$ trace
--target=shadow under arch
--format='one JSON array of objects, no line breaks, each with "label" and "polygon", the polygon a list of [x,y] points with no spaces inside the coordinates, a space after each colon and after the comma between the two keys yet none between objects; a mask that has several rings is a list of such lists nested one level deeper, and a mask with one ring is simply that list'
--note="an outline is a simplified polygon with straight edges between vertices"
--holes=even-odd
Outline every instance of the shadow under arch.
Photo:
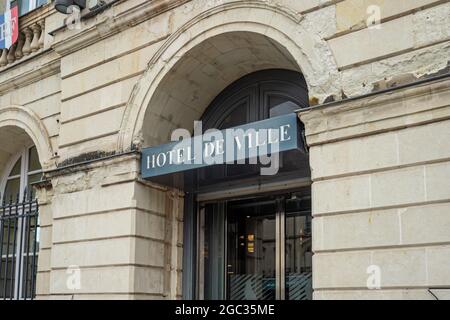
[{"label": "shadow under arch", "polygon": [[39,156],[39,160],[43,169],[48,169],[54,167],[53,156],[53,150],[48,133],[46,128],[38,116],[31,110],[22,106],[12,105],[1,109],[0,110],[0,164],[4,165],[7,160],[16,150],[14,150],[27,143],[31,143],[35,145]]},{"label": "shadow under arch", "polygon": [[[323,70],[332,63],[318,63],[319,60],[326,61],[331,58],[315,47],[317,39],[304,30],[300,32],[302,17],[286,9],[259,1],[252,2],[239,1],[219,6],[206,11],[190,21],[174,33],[151,59],[148,69],[136,85],[128,102],[122,122],[118,142],[118,149],[122,151],[137,147],[148,146],[167,141],[170,130],[179,127],[187,128],[184,120],[192,121],[199,118],[202,113],[215,96],[228,85],[248,73],[271,68],[287,69],[302,72],[308,84],[314,83],[317,74],[322,73],[333,74],[338,70]],[[225,79],[212,71],[208,78],[208,67],[203,69],[207,79],[198,73],[196,78],[189,69],[195,61],[195,55],[207,52],[205,45],[212,41],[223,41],[225,47],[227,42],[223,40],[230,35],[241,36],[241,44],[251,39],[250,44],[253,45],[263,39],[270,45],[270,55],[280,59],[263,60],[264,50],[253,56],[253,63],[248,63],[245,72],[237,72],[238,67],[245,63],[237,57],[228,60],[229,69],[225,71],[227,75]],[[188,95],[174,98],[174,93],[185,92],[200,92],[207,93],[203,101],[197,101],[196,106],[190,104]],[[182,122],[173,120],[173,116],[185,115]],[[217,81],[222,82],[216,87],[209,86]],[[315,84],[315,90],[326,90]],[[142,132],[149,128],[154,132]],[[330,90],[325,94],[331,94]]]}]

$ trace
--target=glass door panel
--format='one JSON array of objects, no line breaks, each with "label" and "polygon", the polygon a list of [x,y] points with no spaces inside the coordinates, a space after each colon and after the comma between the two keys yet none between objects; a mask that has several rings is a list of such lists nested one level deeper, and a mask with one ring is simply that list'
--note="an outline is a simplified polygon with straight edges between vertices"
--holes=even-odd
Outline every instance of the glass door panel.
[{"label": "glass door panel", "polygon": [[291,198],[285,200],[285,300],[312,300],[312,251],[311,216],[310,195],[293,194]]},{"label": "glass door panel", "polygon": [[224,299],[225,258],[225,202],[206,204],[200,209],[199,226],[199,242],[200,248],[199,257],[200,267],[198,276],[199,280],[199,298],[209,300],[220,300]]},{"label": "glass door panel", "polygon": [[271,196],[204,204],[200,205],[198,242],[199,244],[198,291],[197,295],[199,299],[258,300],[273,300],[277,299],[298,300],[312,300],[312,265],[311,202],[310,189],[306,190],[280,196]]},{"label": "glass door panel", "polygon": [[232,202],[228,203],[227,208],[227,299],[232,300],[274,300],[276,295],[276,287],[277,289],[275,264],[276,244],[275,222],[276,214],[276,201],[266,199],[264,200],[248,200]]}]

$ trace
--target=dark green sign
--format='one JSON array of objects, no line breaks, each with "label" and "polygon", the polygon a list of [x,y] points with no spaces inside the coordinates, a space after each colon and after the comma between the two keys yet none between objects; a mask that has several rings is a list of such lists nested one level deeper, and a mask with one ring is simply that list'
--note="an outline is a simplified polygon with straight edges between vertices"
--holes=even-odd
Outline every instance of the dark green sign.
[{"label": "dark green sign", "polygon": [[209,130],[203,134],[159,146],[143,149],[141,168],[143,178],[150,178],[204,167],[212,165],[230,163],[242,163],[249,162],[266,164],[271,155],[281,152],[300,148],[301,144],[297,114],[288,114],[223,130]]}]

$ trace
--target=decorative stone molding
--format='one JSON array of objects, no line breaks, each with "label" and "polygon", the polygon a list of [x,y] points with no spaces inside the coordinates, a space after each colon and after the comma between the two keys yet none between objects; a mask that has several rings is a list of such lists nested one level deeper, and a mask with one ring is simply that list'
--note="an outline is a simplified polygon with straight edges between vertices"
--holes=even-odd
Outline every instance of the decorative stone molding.
[{"label": "decorative stone molding", "polygon": [[[127,105],[121,127],[118,144],[118,150],[127,150],[132,145],[140,145],[142,141],[141,133],[146,109],[161,82],[175,64],[190,50],[205,40],[221,34],[232,32],[247,32],[261,34],[282,45],[291,55],[303,73],[310,88],[310,94],[323,100],[328,96],[339,93],[339,73],[328,47],[319,36],[302,24],[303,18],[300,14],[266,1],[237,1],[229,2],[216,6],[201,13],[193,18],[171,35],[149,62],[149,67],[135,88]],[[324,44],[320,49],[318,43]]]},{"label": "decorative stone molding", "polygon": [[51,180],[42,180],[35,183],[33,183],[33,187],[37,188],[38,189],[47,189],[47,190],[52,188],[52,184]]},{"label": "decorative stone molding", "polygon": [[[144,21],[152,18],[164,12],[172,10],[174,8],[192,0],[156,0],[152,1],[145,1],[126,10],[118,13],[111,9],[106,11],[99,15],[94,19],[86,20],[85,24],[81,30],[72,31],[67,29],[64,25],[56,30],[49,31],[49,33],[55,37],[52,48],[62,56],[64,56],[89,46],[97,42],[102,39],[109,37],[138,24]],[[113,8],[126,1],[119,2],[113,5]]]},{"label": "decorative stone molding", "polygon": [[439,80],[426,82],[404,88],[395,89],[388,93],[381,93],[348,101],[341,101],[310,108],[300,112],[299,117],[305,126],[308,145],[312,146],[346,140],[428,123],[450,119],[450,108],[448,104],[450,97],[450,76]]},{"label": "decorative stone molding", "polygon": [[[15,54],[16,56],[16,60],[20,60],[23,56],[23,47],[25,42],[25,38],[23,34],[21,33],[20,33],[18,38],[17,47]],[[44,34],[43,32],[42,34]]]},{"label": "decorative stone molding", "polygon": [[[56,54],[56,53],[51,52],[46,58],[39,61],[39,68],[34,67],[34,64],[31,64],[24,69],[27,69],[20,73],[6,74],[11,77],[4,76],[0,83],[0,95],[5,93],[18,87],[22,87],[29,84],[46,78],[52,75],[57,74],[60,70],[60,62]],[[19,66],[15,67],[19,69]],[[17,56],[17,50],[16,53]]]},{"label": "decorative stone molding", "polygon": [[54,158],[53,149],[51,144],[49,135],[45,126],[39,118],[33,111],[26,107],[20,106],[12,105],[4,108],[0,108],[0,128],[8,126],[17,127],[25,131],[34,143],[37,149],[41,164],[44,170],[54,167]]}]

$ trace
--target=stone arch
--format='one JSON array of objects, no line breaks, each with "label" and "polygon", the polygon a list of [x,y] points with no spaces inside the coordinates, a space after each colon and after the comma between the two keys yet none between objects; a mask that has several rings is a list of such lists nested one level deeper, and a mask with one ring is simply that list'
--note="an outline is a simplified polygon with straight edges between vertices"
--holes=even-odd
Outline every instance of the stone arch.
[{"label": "stone arch", "polygon": [[338,78],[338,70],[327,45],[317,46],[318,41],[323,44],[324,40],[320,36],[305,28],[302,24],[303,17],[287,8],[271,4],[264,1],[236,1],[217,6],[206,11],[191,20],[171,35],[152,58],[149,63],[148,69],[136,85],[128,102],[122,122],[118,145],[118,150],[126,150],[133,146],[140,146],[143,142],[142,130],[146,111],[150,106],[152,99],[163,81],[177,63],[186,56],[186,54],[207,40],[220,35],[236,32],[245,32],[260,35],[279,45],[280,49],[290,56],[296,65],[298,71],[302,72],[308,84],[311,95],[322,101],[327,97],[339,93],[335,83]]},{"label": "stone arch", "polygon": [[[36,147],[43,170],[50,168],[54,165],[53,161],[53,150],[47,130],[38,116],[31,110],[22,106],[11,105],[0,109],[0,131],[4,131],[4,133],[0,135],[0,140],[13,138],[18,140],[21,135],[24,141],[28,138]],[[10,155],[10,151],[0,148],[0,157],[4,158]]]}]

